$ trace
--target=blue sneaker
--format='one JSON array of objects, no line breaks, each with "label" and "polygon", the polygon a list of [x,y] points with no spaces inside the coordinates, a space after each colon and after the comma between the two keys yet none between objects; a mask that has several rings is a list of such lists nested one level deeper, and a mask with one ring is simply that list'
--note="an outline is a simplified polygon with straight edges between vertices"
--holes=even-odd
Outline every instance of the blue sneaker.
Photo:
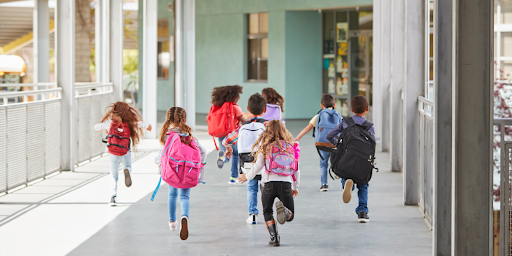
[{"label": "blue sneaker", "polygon": [[233,185],[237,183],[237,182],[236,178],[232,177],[230,177],[230,179],[228,183]]},{"label": "blue sneaker", "polygon": [[224,156],[224,151],[220,151],[218,152],[218,156],[217,165],[219,169],[222,169],[223,167],[225,162],[224,161],[225,157]]}]

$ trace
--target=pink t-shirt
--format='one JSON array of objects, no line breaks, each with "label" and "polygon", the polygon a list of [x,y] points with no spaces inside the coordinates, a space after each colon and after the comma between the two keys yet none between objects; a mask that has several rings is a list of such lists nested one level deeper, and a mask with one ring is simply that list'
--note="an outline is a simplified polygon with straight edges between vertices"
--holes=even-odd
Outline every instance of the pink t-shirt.
[{"label": "pink t-shirt", "polygon": [[235,127],[238,127],[240,123],[239,119],[237,119],[241,116],[243,116],[243,112],[240,106],[236,104],[234,104],[233,107],[235,119],[234,122],[235,120]]}]

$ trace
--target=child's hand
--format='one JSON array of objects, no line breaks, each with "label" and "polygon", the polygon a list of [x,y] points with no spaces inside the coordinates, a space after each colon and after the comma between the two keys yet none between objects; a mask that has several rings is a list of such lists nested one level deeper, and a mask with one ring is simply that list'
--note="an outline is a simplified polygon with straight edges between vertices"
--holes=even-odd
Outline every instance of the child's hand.
[{"label": "child's hand", "polygon": [[302,139],[298,137],[296,138],[295,139],[296,142],[300,142],[300,139]]},{"label": "child's hand", "polygon": [[246,174],[244,173],[245,174],[240,174],[238,178],[236,179],[242,184],[247,181]]},{"label": "child's hand", "polygon": [[227,158],[231,158],[233,154],[233,150],[232,147],[226,147],[226,156]]},{"label": "child's hand", "polygon": [[253,117],[254,117],[254,115],[250,113],[243,113],[244,118],[247,120],[248,120]]},{"label": "child's hand", "polygon": [[292,190],[292,194],[294,198],[298,195],[299,191],[297,190]]},{"label": "child's hand", "polygon": [[149,124],[147,128],[147,130],[151,132],[152,130],[152,126]]}]

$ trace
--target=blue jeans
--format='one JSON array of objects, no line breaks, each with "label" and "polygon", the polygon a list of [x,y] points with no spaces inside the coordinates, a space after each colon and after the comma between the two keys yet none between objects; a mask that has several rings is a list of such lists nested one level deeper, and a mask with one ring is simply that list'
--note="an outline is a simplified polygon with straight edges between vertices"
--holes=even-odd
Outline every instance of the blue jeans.
[{"label": "blue jeans", "polygon": [[257,208],[258,200],[257,196],[258,192],[258,180],[249,180],[248,183],[247,190],[247,194],[248,208],[249,214],[259,214],[259,212]]},{"label": "blue jeans", "polygon": [[169,221],[172,222],[176,221],[176,208],[178,192],[179,190],[180,198],[181,212],[181,216],[185,216],[189,217],[189,210],[190,206],[189,202],[190,192],[191,188],[185,189],[178,189],[173,187],[169,185],[168,205],[169,213]]},{"label": "blue jeans", "polygon": [[320,154],[323,158],[323,161],[321,157],[320,160],[320,165],[321,177],[321,181],[322,185],[324,184],[328,184],[328,178],[327,173],[329,166],[329,160],[331,153],[329,152],[324,151],[320,150]]},{"label": "blue jeans", "polygon": [[[369,211],[367,206],[368,196],[368,191],[369,183],[368,183],[364,185],[354,184],[354,187],[353,185],[352,190],[354,190],[356,185],[357,185],[358,191],[358,195],[359,203],[357,208],[356,209],[356,213],[363,212],[364,212],[368,213]],[[342,178],[341,182],[343,187],[344,188],[346,180]]]},{"label": "blue jeans", "polygon": [[[233,160],[231,166],[231,177],[236,178],[238,177],[238,167],[239,163],[238,148],[236,144],[234,145],[232,145],[233,150],[233,154],[232,158]],[[219,150],[222,151],[226,152],[226,147],[222,145],[222,141],[227,137],[220,137],[222,138],[218,138],[219,142]],[[226,157],[225,159],[225,163],[228,163],[230,159]]]},{"label": "blue jeans", "polygon": [[123,169],[128,169],[131,174],[131,151],[128,151],[127,154],[123,155],[124,156],[119,156],[111,154],[110,157],[110,173],[113,179],[113,185],[112,196],[117,196],[117,187],[119,168],[120,164],[123,163]]}]

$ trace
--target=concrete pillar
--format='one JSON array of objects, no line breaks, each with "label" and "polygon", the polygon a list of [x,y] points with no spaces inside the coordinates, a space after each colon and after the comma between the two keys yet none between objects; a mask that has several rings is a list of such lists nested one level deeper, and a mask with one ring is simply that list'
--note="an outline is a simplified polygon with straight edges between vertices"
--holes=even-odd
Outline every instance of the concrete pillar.
[{"label": "concrete pillar", "polygon": [[420,134],[420,119],[418,105],[418,97],[424,95],[425,57],[425,0],[405,0],[405,57],[404,108],[404,125],[403,129],[404,133],[403,149],[404,169],[404,203],[407,205],[417,205],[419,202],[419,190],[420,186],[419,173],[419,159],[420,151],[419,146]]},{"label": "concrete pillar", "polygon": [[[452,72],[453,54],[453,1],[435,1],[434,14],[434,111],[434,137],[433,145],[434,151],[433,161],[434,171],[433,222],[433,249],[434,255],[450,255],[451,251],[451,207],[452,175],[451,171],[452,163],[451,159],[452,145],[452,111],[446,111],[452,108],[452,86],[453,76]],[[425,17],[430,17],[428,7],[425,13]],[[427,33],[429,27],[425,27]],[[423,81],[426,83],[427,79]]]},{"label": "concrete pillar", "polygon": [[50,48],[49,25],[49,15],[48,0],[35,0],[35,4],[33,16],[33,45],[34,77],[34,83],[48,82],[50,81],[49,77],[50,73],[49,68],[49,52]]},{"label": "concrete pillar", "polygon": [[493,1],[483,0],[452,0],[454,4],[453,44],[454,54],[453,64],[452,146],[452,224],[452,255],[489,255],[492,248],[492,157],[493,82]]},{"label": "concrete pillar", "polygon": [[391,171],[401,172],[403,168],[403,109],[402,92],[404,85],[404,18],[405,0],[392,0],[391,21],[391,75],[390,98],[391,107],[390,108],[390,126],[391,138],[390,145]]},{"label": "concrete pillar", "polygon": [[383,107],[382,94],[383,84],[381,78],[381,72],[382,66],[380,65],[381,61],[382,47],[382,32],[380,27],[381,25],[382,13],[381,6],[383,0],[374,0],[373,7],[373,63],[375,63],[372,68],[373,84],[373,99],[372,116],[375,129],[377,144],[377,151],[382,151],[382,113]]},{"label": "concrete pillar", "polygon": [[175,0],[175,13],[176,29],[175,34],[176,38],[175,53],[175,65],[176,69],[175,82],[175,104],[187,110],[187,124],[193,129],[195,129],[195,45],[195,0]]},{"label": "concrete pillar", "polygon": [[390,145],[391,134],[390,125],[390,116],[391,112],[390,107],[391,105],[389,92],[391,80],[391,8],[392,0],[380,0],[380,13],[381,21],[380,23],[381,51],[380,71],[381,75],[381,103],[382,101],[381,118],[382,122],[381,147],[381,151],[390,151]]},{"label": "concrete pillar", "polygon": [[61,111],[61,170],[68,171],[73,171],[75,162],[75,154],[77,146],[76,133],[76,119],[74,114],[75,102],[75,93],[74,89],[75,79],[75,1],[57,1],[55,13],[55,22],[56,26],[55,39],[56,71],[56,82],[58,86],[62,88]]},{"label": "concrete pillar", "polygon": [[110,60],[109,63],[109,76],[110,80],[114,85],[113,101],[123,101],[124,97],[123,86],[123,55],[124,29],[123,6],[123,0],[110,0],[110,16],[110,30],[110,37],[109,44],[110,42],[109,53]]},{"label": "concrete pillar", "polygon": [[[154,126],[156,126],[157,120],[157,44],[158,46],[157,37],[157,22],[158,6],[157,1],[151,0],[143,0],[143,68],[142,72],[144,77],[143,84],[143,109],[142,114],[144,120]],[[146,132],[146,138],[155,139],[157,132],[155,128],[150,132]]]},{"label": "concrete pillar", "polygon": [[72,0],[75,1],[75,62],[71,65],[75,67],[75,80],[78,82],[91,82],[90,69],[89,71],[90,64],[90,60],[92,44],[92,39],[91,39],[93,27],[90,21],[90,0]]}]

